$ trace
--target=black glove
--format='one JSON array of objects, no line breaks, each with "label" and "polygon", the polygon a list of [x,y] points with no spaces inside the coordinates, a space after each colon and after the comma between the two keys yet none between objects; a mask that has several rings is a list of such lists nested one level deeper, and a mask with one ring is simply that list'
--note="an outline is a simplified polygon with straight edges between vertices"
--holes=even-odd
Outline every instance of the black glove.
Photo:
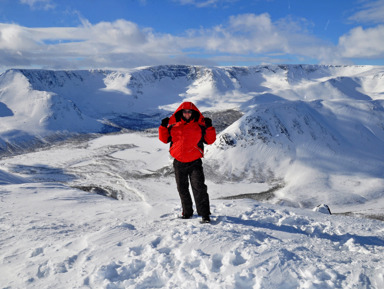
[{"label": "black glove", "polygon": [[212,127],[212,120],[209,118],[204,118],[206,128],[207,127],[208,129],[208,127]]},{"label": "black glove", "polygon": [[169,117],[167,117],[163,119],[161,123],[161,126],[166,127],[168,126],[169,121]]}]

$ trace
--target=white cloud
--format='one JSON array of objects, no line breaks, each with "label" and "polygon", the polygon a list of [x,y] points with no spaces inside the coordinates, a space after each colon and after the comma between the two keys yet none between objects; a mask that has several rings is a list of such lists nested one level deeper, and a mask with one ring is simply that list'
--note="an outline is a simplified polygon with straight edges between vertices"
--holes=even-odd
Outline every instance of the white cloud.
[{"label": "white cloud", "polygon": [[14,51],[25,50],[36,49],[37,45],[33,37],[28,30],[20,26],[12,24],[0,24],[0,50],[7,50]]},{"label": "white cloud", "polygon": [[351,16],[349,19],[356,22],[361,23],[375,23],[377,24],[384,23],[384,0],[379,0],[375,1],[363,2],[364,3],[360,11]]},{"label": "white cloud", "polygon": [[196,8],[201,8],[208,7],[217,6],[217,4],[222,4],[236,2],[239,0],[174,0],[172,1],[177,2],[183,5],[192,5],[198,7]]},{"label": "white cloud", "polygon": [[230,17],[229,26],[227,27],[217,27],[207,34],[208,45],[207,48],[211,50],[217,50],[222,52],[242,54],[243,53],[259,53],[274,50],[285,46],[286,39],[283,37],[272,23],[268,14],[255,15],[253,14],[246,14],[244,15],[234,16]]},{"label": "white cloud", "polygon": [[358,26],[352,29],[347,33],[339,38],[338,49],[338,53],[344,58],[355,59],[359,58],[382,59],[384,55],[384,0],[369,1],[361,0],[361,6],[358,12],[349,17],[351,21],[363,24],[378,24],[377,26],[371,27]]},{"label": "white cloud", "polygon": [[188,64],[211,64],[215,61],[231,63],[247,60],[271,62],[293,59],[303,62],[314,62],[336,64],[340,64],[342,59],[351,58],[356,58],[360,56],[379,57],[383,55],[383,26],[373,29],[367,29],[357,28],[340,38],[338,47],[330,43],[326,43],[310,34],[305,28],[311,25],[304,19],[285,18],[273,22],[270,15],[265,13],[260,15],[250,14],[243,14],[230,17],[226,23],[212,27],[186,31],[184,35],[158,34],[150,28],[142,28],[133,22],[122,20],[92,24],[83,19],[81,27],[71,27],[29,28],[13,24],[0,24],[0,63],[3,67],[30,66],[59,69],[100,68],[116,68],[163,64],[181,63]]},{"label": "white cloud", "polygon": [[164,61],[164,55],[168,56],[173,53],[178,53],[173,38],[167,35],[154,35],[150,29],[141,29],[134,23],[123,20],[112,22],[102,22],[95,25],[85,22],[81,27],[63,28],[28,28],[12,24],[0,24],[0,64],[8,63],[7,59],[13,59],[18,55],[22,63],[30,63],[41,66],[64,67],[69,65],[92,67],[109,66],[114,67],[131,65],[142,65],[141,60],[146,65]]},{"label": "white cloud", "polygon": [[306,59],[310,58],[317,59],[321,62],[337,62],[337,58],[335,54],[329,54],[327,50],[334,48],[332,44],[324,42],[308,33],[305,28],[310,24],[301,19],[295,20],[291,18],[281,19],[274,23],[268,13],[258,15],[252,14],[244,14],[230,17],[229,21],[227,25],[221,25],[208,29],[194,30],[190,31],[184,42],[185,47],[197,47],[213,54],[218,52],[235,56],[251,56],[259,58],[264,58],[269,55],[296,55]]},{"label": "white cloud", "polygon": [[379,26],[372,28],[363,29],[362,27],[357,27],[353,29],[347,34],[340,37],[338,46],[341,54],[343,57],[352,58],[380,58],[384,57],[384,25],[379,25]]},{"label": "white cloud", "polygon": [[32,8],[41,8],[46,10],[54,8],[55,6],[52,2],[52,0],[19,0],[20,2],[20,3],[29,5]]}]

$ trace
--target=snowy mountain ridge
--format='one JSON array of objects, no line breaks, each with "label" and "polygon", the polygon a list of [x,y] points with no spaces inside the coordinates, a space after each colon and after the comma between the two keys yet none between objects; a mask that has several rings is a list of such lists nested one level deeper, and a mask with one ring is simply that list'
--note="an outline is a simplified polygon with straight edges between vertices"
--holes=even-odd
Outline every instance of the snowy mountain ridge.
[{"label": "snowy mountain ridge", "polygon": [[[15,69],[6,72],[0,76],[0,102],[3,108],[0,112],[10,118],[10,111],[17,110],[33,106],[37,108],[46,105],[40,101],[55,93],[66,108],[58,106],[67,111],[74,110],[83,115],[92,118],[94,122],[99,122],[114,115],[127,115],[133,113],[146,113],[165,109],[170,111],[182,101],[186,99],[193,101],[203,110],[220,110],[240,107],[245,111],[251,102],[258,102],[268,99],[303,100],[352,98],[363,99],[382,99],[382,84],[384,72],[380,67],[364,66],[327,66],[305,65],[279,65],[248,67],[209,67],[173,65],[169,66],[146,67],[122,71],[104,71],[100,70],[82,71],[56,71]],[[78,128],[72,128],[73,123],[67,123],[67,131],[78,131]],[[89,131],[97,131],[101,126],[90,126]],[[45,113],[52,113],[53,108],[47,107]],[[20,118],[17,114],[12,116],[13,121]],[[29,94],[35,94],[37,99],[33,99]]]},{"label": "snowy mountain ridge", "polygon": [[[67,134],[110,132],[125,128],[143,129],[157,127],[162,117],[169,115],[183,101],[192,101],[204,112],[213,117],[216,126],[224,128],[213,146],[207,148],[205,162],[213,181],[246,180],[250,182],[265,182],[272,186],[284,187],[274,195],[274,202],[307,207],[314,206],[326,200],[329,204],[344,206],[355,202],[365,203],[381,197],[383,180],[381,176],[384,160],[384,68],[375,66],[278,65],[247,67],[205,67],[199,66],[167,65],[152,67],[144,67],[122,71],[106,71],[102,70],[80,71],[12,70],[0,76],[0,111],[2,118],[0,129],[1,146],[6,154],[19,146],[26,148],[33,142],[46,143],[48,137],[62,139]],[[350,198],[341,203],[337,194],[344,194],[349,187],[344,188],[339,184],[349,182],[354,179],[362,180],[356,188],[358,193],[349,193]],[[236,111],[246,114],[231,125],[224,120],[231,114],[227,111]],[[314,189],[313,182],[320,182]]]}]

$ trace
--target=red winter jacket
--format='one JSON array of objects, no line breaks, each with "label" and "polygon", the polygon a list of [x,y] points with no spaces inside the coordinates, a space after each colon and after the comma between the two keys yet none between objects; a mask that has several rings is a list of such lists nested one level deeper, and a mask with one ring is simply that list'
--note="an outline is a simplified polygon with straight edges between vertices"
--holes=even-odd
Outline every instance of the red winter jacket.
[{"label": "red winter jacket", "polygon": [[[211,144],[216,140],[216,132],[214,127],[206,127],[205,124],[203,115],[192,102],[183,102],[177,109],[170,118],[169,121],[168,127],[160,126],[159,129],[159,137],[160,141],[167,143],[171,142],[170,150],[170,154],[177,160],[184,163],[193,161],[203,157],[204,155],[204,143]],[[182,117],[182,112],[185,108],[193,111],[190,121],[185,121]]]}]

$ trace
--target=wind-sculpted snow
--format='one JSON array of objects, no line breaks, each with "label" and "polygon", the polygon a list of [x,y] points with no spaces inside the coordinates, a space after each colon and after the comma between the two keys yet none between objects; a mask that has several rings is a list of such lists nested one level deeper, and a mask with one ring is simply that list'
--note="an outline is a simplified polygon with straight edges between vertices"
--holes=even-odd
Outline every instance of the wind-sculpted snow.
[{"label": "wind-sculpted snow", "polygon": [[384,286],[384,241],[381,222],[319,213],[262,204],[248,200],[225,201],[216,199],[212,203],[212,225],[201,225],[197,218],[182,220],[175,218],[180,209],[176,199],[165,202],[118,202],[93,194],[89,194],[54,185],[37,184],[18,187],[11,186],[1,194],[2,202],[8,204],[1,219],[1,243],[0,284],[6,288],[215,288],[263,288],[267,289],[314,288],[364,288],[379,289]]},{"label": "wind-sculpted snow", "polygon": [[[208,165],[213,156],[207,155],[203,160],[211,202],[212,224],[199,224],[200,218],[195,214],[191,220],[178,219],[181,208],[168,153],[168,146],[158,141],[156,133],[148,131],[113,134],[70,142],[63,142],[52,147],[33,152],[5,157],[0,160],[0,180],[2,187],[0,194],[0,283],[2,288],[253,288],[277,289],[338,288],[364,288],[381,289],[384,285],[384,239],[382,222],[365,218],[342,216],[342,214],[381,218],[383,205],[381,179],[364,178],[333,178],[333,172],[328,176],[333,191],[322,191],[324,179],[310,182],[312,186],[290,192],[292,200],[305,202],[321,193],[320,203],[308,209],[296,209],[288,206],[268,204],[252,200],[254,195],[261,196],[260,200],[279,198],[280,187],[266,181],[258,183],[242,179],[228,181],[215,179]],[[284,143],[297,141],[311,128],[316,128],[319,121],[327,133],[327,128],[318,116],[296,117],[301,130],[291,131],[288,114],[279,114],[279,103],[268,114],[258,111],[261,120],[270,115],[281,120],[267,122],[268,130],[249,112],[222,133],[227,134],[260,125],[253,135],[254,144],[248,144],[245,139],[219,147],[219,141],[213,151],[229,152],[242,146],[255,159],[272,158],[267,149],[276,150]],[[312,106],[297,102],[295,106],[286,108],[300,110],[301,114],[312,114]],[[330,206],[332,215],[311,210],[324,202]],[[311,170],[308,166],[301,169],[294,161],[295,173],[299,179]],[[325,137],[316,129],[314,136],[337,147],[331,136]],[[263,145],[265,154],[256,154],[251,150],[258,144]],[[359,190],[364,187],[380,189],[363,196]],[[282,141],[271,140],[270,135],[280,132]],[[259,175],[268,176],[266,167],[261,169]],[[288,150],[285,157],[290,157],[294,150]],[[278,180],[271,170],[269,178]],[[244,155],[234,155],[233,162]],[[260,132],[266,140],[257,138]],[[331,192],[334,199],[328,199]]]}]

